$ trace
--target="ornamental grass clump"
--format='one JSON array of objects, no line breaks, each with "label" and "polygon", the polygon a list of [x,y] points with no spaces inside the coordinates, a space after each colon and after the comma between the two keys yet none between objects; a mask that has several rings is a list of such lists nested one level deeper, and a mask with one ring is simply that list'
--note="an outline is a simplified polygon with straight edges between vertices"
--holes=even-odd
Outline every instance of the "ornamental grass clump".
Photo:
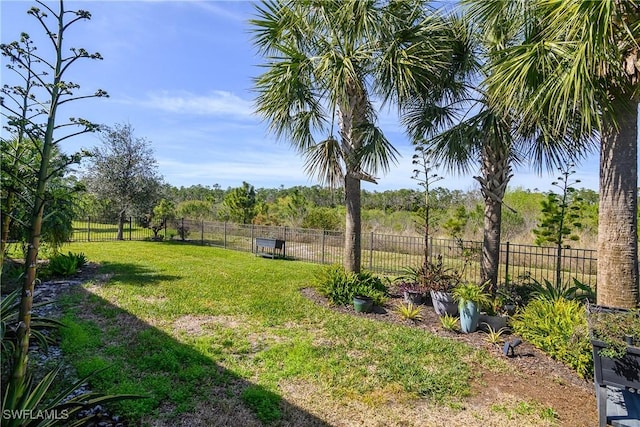
[{"label": "ornamental grass clump", "polygon": [[357,295],[366,296],[372,298],[375,305],[382,305],[386,300],[388,292],[388,287],[383,280],[369,272],[352,273],[345,270],[343,266],[335,264],[323,269],[316,278],[316,286],[319,292],[324,296],[328,298],[330,303],[334,305],[348,305],[353,303],[353,297]]}]

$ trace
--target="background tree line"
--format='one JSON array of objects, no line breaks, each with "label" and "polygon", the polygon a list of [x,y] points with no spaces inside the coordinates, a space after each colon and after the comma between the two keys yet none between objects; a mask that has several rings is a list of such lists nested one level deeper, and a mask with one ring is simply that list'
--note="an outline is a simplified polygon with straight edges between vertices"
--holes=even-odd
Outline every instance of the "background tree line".
[{"label": "background tree line", "polygon": [[[249,183],[224,189],[219,184],[184,186],[178,187],[164,182],[157,193],[155,203],[145,211],[127,211],[128,216],[154,216],[154,208],[163,203],[164,207],[159,212],[170,218],[190,218],[204,220],[337,230],[344,229],[344,208],[340,202],[344,197],[341,190],[322,187],[318,185],[270,188],[255,188]],[[419,189],[398,189],[381,191],[361,190],[363,231],[387,234],[420,235],[419,217],[423,192]],[[432,209],[432,236],[437,237],[482,240],[483,202],[480,190],[474,189],[465,191],[436,187],[430,190]],[[504,210],[502,217],[503,240],[534,245],[537,238],[535,232],[544,222],[544,208],[549,206],[549,193],[519,188],[506,190],[504,202],[514,210]],[[568,201],[574,208],[580,228],[573,230],[579,241],[573,246],[593,249],[597,236],[598,214],[598,193],[593,190],[582,188],[573,190]],[[116,218],[110,203],[100,202],[94,193],[86,191],[80,195],[75,215],[79,219],[89,216],[96,218]],[[552,243],[538,239],[543,245]]]}]

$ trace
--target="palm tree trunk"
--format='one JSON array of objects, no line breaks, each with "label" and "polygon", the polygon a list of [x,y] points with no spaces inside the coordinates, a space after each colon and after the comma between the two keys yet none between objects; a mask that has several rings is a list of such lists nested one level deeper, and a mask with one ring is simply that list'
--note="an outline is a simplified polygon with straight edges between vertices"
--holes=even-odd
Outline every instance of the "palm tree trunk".
[{"label": "palm tree trunk", "polygon": [[488,141],[483,148],[482,155],[482,177],[474,177],[481,183],[481,190],[485,202],[483,238],[481,268],[481,283],[489,283],[489,291],[495,293],[497,289],[498,275],[500,256],[502,203],[508,183],[512,177],[509,156],[509,146],[503,143],[498,146],[494,146]]},{"label": "palm tree trunk", "polygon": [[617,127],[612,123],[604,123],[601,135],[599,215],[598,231],[597,298],[598,304],[615,307],[634,308],[638,302],[638,256],[637,227],[637,135],[638,105],[634,102],[630,106],[628,102],[614,100],[614,106],[618,122]]},{"label": "palm tree trunk", "polygon": [[495,293],[497,287],[499,260],[500,262],[501,223],[502,203],[491,199],[485,199],[483,239],[482,249],[481,270],[481,283],[489,283],[489,291]]},{"label": "palm tree trunk", "polygon": [[356,154],[362,145],[362,138],[358,133],[357,128],[366,122],[366,95],[359,84],[352,83],[347,86],[348,103],[340,106],[339,116],[341,139],[341,146],[345,164],[345,205],[346,209],[345,228],[344,266],[347,271],[358,273],[361,268],[361,184],[360,180],[361,166]]},{"label": "palm tree trunk", "polygon": [[345,202],[346,210],[344,258],[344,266],[347,271],[352,272],[360,272],[361,264],[361,193],[360,189],[361,185],[359,179],[347,175],[345,179]]}]

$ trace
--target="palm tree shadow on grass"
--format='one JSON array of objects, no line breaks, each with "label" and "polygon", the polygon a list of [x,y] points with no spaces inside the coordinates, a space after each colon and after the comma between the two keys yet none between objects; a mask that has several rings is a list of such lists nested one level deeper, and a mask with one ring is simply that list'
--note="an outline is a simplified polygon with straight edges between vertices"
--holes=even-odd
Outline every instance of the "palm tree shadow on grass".
[{"label": "palm tree shadow on grass", "polygon": [[[74,302],[62,308],[66,319],[73,318],[84,331],[99,330],[89,344],[79,347],[73,344],[74,352],[64,355],[77,367],[91,359],[96,367],[112,366],[93,378],[91,386],[96,392],[119,393],[134,393],[150,396],[146,399],[120,403],[113,412],[123,414],[132,425],[147,424],[158,426],[241,426],[281,425],[294,426],[329,426],[326,422],[283,398],[278,394],[250,381],[219,365],[196,348],[180,342],[173,337],[121,308],[81,287],[76,287],[70,299]],[[139,273],[137,265],[112,264],[105,270],[124,270],[130,274]],[[107,339],[107,332],[115,329],[120,331],[114,338],[112,334]],[[142,274],[145,284],[153,284],[153,275],[148,280]],[[130,413],[145,414],[139,419]],[[107,317],[96,314],[111,312]],[[194,335],[190,329],[187,334]],[[71,338],[64,336],[63,341]]]},{"label": "palm tree shadow on grass", "polygon": [[[158,273],[154,270],[141,265],[126,263],[117,263],[105,261],[101,265],[101,271],[109,275],[113,274],[113,279],[119,279],[128,280],[136,286],[143,286],[152,285],[164,281],[168,281],[181,279],[182,277],[177,275],[161,274]],[[106,284],[108,287],[108,282]]]}]

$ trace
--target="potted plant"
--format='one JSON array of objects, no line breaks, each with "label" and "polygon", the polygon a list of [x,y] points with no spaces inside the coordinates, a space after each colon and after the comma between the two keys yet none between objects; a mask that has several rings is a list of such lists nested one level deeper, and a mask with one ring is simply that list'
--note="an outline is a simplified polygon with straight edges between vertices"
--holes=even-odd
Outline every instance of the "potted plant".
[{"label": "potted plant", "polygon": [[402,294],[404,298],[404,302],[408,304],[418,305],[422,304],[424,296],[428,289],[422,284],[415,281],[408,281],[402,280],[396,283],[396,287],[398,292]]},{"label": "potted plant", "polygon": [[483,306],[489,305],[491,301],[489,295],[485,290],[484,284],[481,285],[470,282],[463,282],[454,287],[452,291],[452,295],[454,299],[458,304],[460,315],[461,330],[465,333],[475,332],[478,326],[480,309]]},{"label": "potted plant", "polygon": [[607,386],[618,387],[616,388],[640,390],[640,310],[628,310],[587,304],[587,320],[592,347],[594,366],[594,379],[596,384],[600,425],[606,425]]},{"label": "potted plant", "polygon": [[506,328],[509,314],[514,314],[515,310],[511,311],[505,304],[505,299],[498,289],[498,292],[494,295],[489,295],[489,304],[483,307],[479,317],[479,327],[483,330],[487,331],[490,329],[497,331]]},{"label": "potted plant", "polygon": [[455,302],[450,292],[452,288],[459,280],[459,275],[449,269],[444,268],[443,259],[442,255],[438,255],[435,262],[426,261],[418,269],[405,269],[406,274],[402,276],[405,280],[409,279],[418,283],[424,288],[424,292],[429,292],[431,297],[434,309],[439,316],[449,315],[455,317],[458,313],[458,306]]},{"label": "potted plant", "polygon": [[370,313],[373,308],[373,298],[365,295],[355,295],[353,298],[354,311],[361,313]]}]

